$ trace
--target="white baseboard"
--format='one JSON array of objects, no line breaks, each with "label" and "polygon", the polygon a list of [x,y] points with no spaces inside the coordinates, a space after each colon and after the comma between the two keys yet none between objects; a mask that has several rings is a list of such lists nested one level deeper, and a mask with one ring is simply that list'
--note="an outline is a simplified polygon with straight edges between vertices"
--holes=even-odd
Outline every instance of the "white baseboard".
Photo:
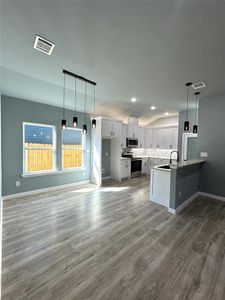
[{"label": "white baseboard", "polygon": [[197,192],[185,201],[179,206],[176,209],[168,208],[168,212],[169,212],[175,215],[176,214],[183,210],[186,207],[194,200],[199,196],[199,192]]},{"label": "white baseboard", "polygon": [[223,201],[225,201],[225,197],[223,197],[212,194],[201,192],[199,192],[199,195],[205,197],[218,200]]},{"label": "white baseboard", "polygon": [[61,189],[78,186],[90,183],[90,180],[85,180],[83,181],[77,182],[68,184],[60,185],[52,187],[40,189],[29,191],[13,194],[3,196],[2,198],[3,200],[7,200],[15,198],[27,196],[41,193],[46,192],[48,192]]},{"label": "white baseboard", "polygon": [[107,180],[111,179],[111,176],[106,176],[101,178],[103,179],[101,180]]}]

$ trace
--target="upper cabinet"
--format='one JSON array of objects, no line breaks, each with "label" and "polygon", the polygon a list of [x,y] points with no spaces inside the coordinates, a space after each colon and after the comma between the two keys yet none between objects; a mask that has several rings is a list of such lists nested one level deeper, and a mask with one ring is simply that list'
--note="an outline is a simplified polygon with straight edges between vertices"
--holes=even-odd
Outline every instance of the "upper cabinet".
[{"label": "upper cabinet", "polygon": [[151,128],[146,128],[145,131],[145,148],[152,148],[153,146],[153,129]]},{"label": "upper cabinet", "polygon": [[138,130],[138,137],[137,135],[138,141],[138,147],[143,148],[145,147],[145,128],[143,127],[139,127]]},{"label": "upper cabinet", "polygon": [[102,120],[102,137],[114,138],[118,137],[119,139],[121,136],[121,123],[112,121],[110,120]]},{"label": "upper cabinet", "polygon": [[138,138],[139,131],[138,122],[138,118],[134,117],[129,117],[128,120],[128,124],[127,137],[130,138]]},{"label": "upper cabinet", "polygon": [[121,148],[126,148],[126,144],[127,132],[127,124],[121,124]]},{"label": "upper cabinet", "polygon": [[176,127],[169,127],[167,128],[153,128],[152,139],[153,148],[170,149],[177,149],[178,133],[178,128]]}]

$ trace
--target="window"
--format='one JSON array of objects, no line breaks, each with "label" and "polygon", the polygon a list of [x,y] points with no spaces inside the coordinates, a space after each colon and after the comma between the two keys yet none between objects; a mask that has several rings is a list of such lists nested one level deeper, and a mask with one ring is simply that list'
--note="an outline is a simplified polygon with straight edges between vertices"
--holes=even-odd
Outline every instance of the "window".
[{"label": "window", "polygon": [[66,130],[62,130],[62,169],[77,168],[81,168],[83,167],[84,147],[82,130],[80,129],[67,128]]},{"label": "window", "polygon": [[29,123],[23,123],[23,128],[24,150],[24,174],[37,173],[41,173],[55,170],[56,136],[55,131],[55,127],[49,125]]}]

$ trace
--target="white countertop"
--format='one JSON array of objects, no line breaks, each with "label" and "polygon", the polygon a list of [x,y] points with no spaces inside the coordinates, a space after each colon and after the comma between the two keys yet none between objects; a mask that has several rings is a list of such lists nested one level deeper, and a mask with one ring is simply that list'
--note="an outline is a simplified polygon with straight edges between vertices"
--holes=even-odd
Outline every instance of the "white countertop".
[{"label": "white countertop", "polygon": [[176,169],[186,167],[191,165],[200,164],[206,162],[206,160],[196,159],[192,159],[194,160],[183,161],[176,164],[177,163],[173,163],[171,166],[172,169]]},{"label": "white countertop", "polygon": [[162,165],[161,165],[153,167],[155,169],[163,171],[171,171],[172,168],[173,169],[177,169],[181,168],[186,167],[197,164],[201,164],[205,162],[206,162],[206,160],[194,159],[192,160],[184,161],[177,163],[172,163],[170,166],[171,169],[164,169],[163,168],[159,168],[160,166],[164,166]]},{"label": "white countertop", "polygon": [[130,160],[132,158],[126,157],[122,157],[119,159],[124,160]]},{"label": "white countertop", "polygon": [[134,156],[134,158],[141,158],[139,159],[144,158],[148,158],[163,159],[168,159],[169,161],[169,157],[164,157],[154,156],[150,155],[152,156],[148,155],[145,155],[141,156]]}]

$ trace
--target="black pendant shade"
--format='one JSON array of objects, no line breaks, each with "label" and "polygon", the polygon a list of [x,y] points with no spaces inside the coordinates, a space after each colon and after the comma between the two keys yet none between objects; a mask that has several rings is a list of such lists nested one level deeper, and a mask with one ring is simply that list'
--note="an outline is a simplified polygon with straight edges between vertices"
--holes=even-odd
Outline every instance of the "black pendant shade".
[{"label": "black pendant shade", "polygon": [[62,119],[61,124],[62,129],[65,130],[67,126],[67,121],[64,119]]},{"label": "black pendant shade", "polygon": [[189,131],[189,121],[185,121],[184,124],[184,131]]},{"label": "black pendant shade", "polygon": [[93,119],[92,122],[92,128],[96,128],[96,119]]},{"label": "black pendant shade", "polygon": [[78,118],[77,117],[73,117],[73,127],[76,128],[78,123]]},{"label": "black pendant shade", "polygon": [[193,133],[197,133],[198,131],[198,125],[193,125]]},{"label": "black pendant shade", "polygon": [[87,134],[87,125],[85,123],[83,126],[83,134]]},{"label": "black pendant shade", "polygon": [[189,88],[192,84],[192,82],[188,82],[185,84],[187,88],[187,101],[186,116],[186,121],[184,123],[184,131],[189,131],[190,125],[189,127],[188,114],[189,96]]}]

